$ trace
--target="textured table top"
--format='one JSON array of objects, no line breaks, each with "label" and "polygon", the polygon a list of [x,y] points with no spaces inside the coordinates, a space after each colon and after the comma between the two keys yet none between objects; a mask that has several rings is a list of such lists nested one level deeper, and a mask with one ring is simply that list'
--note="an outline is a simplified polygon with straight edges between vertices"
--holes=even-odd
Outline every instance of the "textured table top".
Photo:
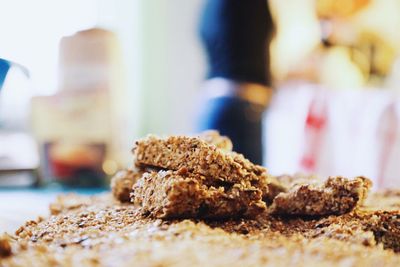
[{"label": "textured table top", "polygon": [[49,205],[56,197],[59,194],[71,192],[76,192],[82,194],[88,194],[88,195],[104,191],[104,189],[90,189],[66,190],[59,188],[54,188],[50,189],[0,189],[0,233],[7,232],[13,232],[26,221],[31,219],[35,219],[39,216],[47,216],[49,213]]}]

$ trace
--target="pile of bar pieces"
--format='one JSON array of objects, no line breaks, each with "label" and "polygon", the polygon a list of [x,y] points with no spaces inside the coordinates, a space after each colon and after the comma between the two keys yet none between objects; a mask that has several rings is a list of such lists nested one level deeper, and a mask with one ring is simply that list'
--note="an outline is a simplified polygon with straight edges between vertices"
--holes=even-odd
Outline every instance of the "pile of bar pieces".
[{"label": "pile of bar pieces", "polygon": [[232,151],[232,143],[227,137],[221,136],[215,130],[202,133],[199,137],[173,136],[162,138],[151,136],[137,141],[133,149],[134,163],[132,169],[121,171],[112,180],[111,185],[114,196],[122,202],[131,202],[140,207],[142,214],[157,218],[194,218],[219,219],[244,217],[253,218],[266,211],[273,214],[302,215],[314,216],[318,215],[343,214],[351,211],[362,204],[371,185],[370,181],[362,176],[351,180],[340,177],[330,177],[323,183],[308,179],[296,179],[285,177],[273,177],[269,175],[264,167],[252,163],[241,155]]},{"label": "pile of bar pieces", "polygon": [[0,266],[232,266],[400,266],[400,190],[389,190],[367,194],[372,183],[362,176],[351,179],[333,176],[321,181],[315,177],[297,175],[272,177],[266,169],[251,163],[242,156],[232,151],[232,144],[229,139],[214,132],[206,132],[197,137],[177,136],[161,138],[152,136],[137,141],[133,149],[134,159],[133,168],[118,173],[111,181],[112,193],[94,196],[62,195],[50,206],[51,216],[28,221],[14,233],[0,236]]}]

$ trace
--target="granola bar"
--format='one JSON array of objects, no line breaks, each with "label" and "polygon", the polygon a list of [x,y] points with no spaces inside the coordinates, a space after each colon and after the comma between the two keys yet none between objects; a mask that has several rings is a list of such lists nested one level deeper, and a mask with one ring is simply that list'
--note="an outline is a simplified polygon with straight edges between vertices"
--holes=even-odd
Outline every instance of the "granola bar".
[{"label": "granola bar", "polygon": [[267,182],[268,191],[264,199],[268,204],[272,204],[273,200],[279,193],[286,192],[291,188],[297,184],[315,183],[319,181],[319,178],[313,175],[308,175],[297,173],[293,175],[286,175],[288,174],[276,176],[269,175]]},{"label": "granola bar", "polygon": [[274,198],[279,194],[283,192],[287,192],[287,187],[277,179],[277,177],[270,175],[269,175],[267,180],[266,178],[266,185],[264,185],[268,188],[265,193],[264,195],[263,193],[264,199],[268,205],[272,204]]},{"label": "granola bar", "polygon": [[271,213],[277,214],[300,215],[312,215],[310,216],[320,215],[341,214],[349,212],[358,206],[360,206],[366,197],[368,191],[372,184],[369,179],[362,177],[356,177],[355,179],[351,180],[341,177],[329,177],[324,184],[314,184],[310,183],[306,184],[300,184],[296,185],[287,192],[278,194],[274,199],[271,208]]},{"label": "granola bar", "polygon": [[222,181],[234,183],[241,182],[248,182],[257,183],[261,180],[267,179],[267,173],[265,168],[252,163],[240,154],[219,149],[214,145],[208,143],[198,138],[182,136],[172,136],[165,138],[161,138],[151,135],[144,139],[136,141],[133,151],[136,166],[152,166],[172,170],[178,170],[181,168],[187,168],[190,172],[221,180]]},{"label": "granola bar", "polygon": [[132,202],[140,206],[143,214],[147,214],[157,218],[216,218],[218,219],[230,217],[254,217],[262,212],[266,209],[266,205],[262,200],[262,192],[258,189],[252,186],[244,186],[240,183],[236,184],[221,183],[221,182],[208,179],[201,175],[189,173],[187,169],[183,168],[177,171],[162,171],[145,173],[133,187],[132,196]]},{"label": "granola bar", "polygon": [[[14,236],[0,236],[0,266],[224,266],[400,266],[400,239],[400,213],[396,205],[400,200],[400,195],[393,191],[373,194],[362,204],[371,185],[368,179],[360,177],[350,180],[340,177],[331,177],[323,184],[313,179],[302,181],[292,176],[284,177],[269,177],[265,169],[249,162],[243,156],[232,151],[228,141],[215,132],[209,132],[197,138],[181,137],[158,138],[152,137],[139,141],[134,149],[136,169],[132,172],[126,171],[113,178],[113,198],[111,194],[91,197],[71,195],[61,196],[50,206],[52,215],[48,218],[41,218],[29,221],[17,230]],[[124,203],[129,193],[135,205]],[[272,204],[268,213],[262,198]]]},{"label": "granola bar", "polygon": [[129,202],[130,200],[130,194],[132,190],[132,188],[135,182],[142,176],[143,172],[143,170],[139,170],[138,168],[133,168],[135,169],[120,170],[122,171],[117,172],[111,180],[111,189],[114,197],[118,200],[122,202]]}]

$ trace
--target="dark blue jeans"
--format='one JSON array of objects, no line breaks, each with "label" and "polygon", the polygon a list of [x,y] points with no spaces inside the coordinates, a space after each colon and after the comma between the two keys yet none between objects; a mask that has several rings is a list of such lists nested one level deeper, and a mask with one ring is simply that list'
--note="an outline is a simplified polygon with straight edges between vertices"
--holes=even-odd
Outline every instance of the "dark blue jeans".
[{"label": "dark blue jeans", "polygon": [[214,129],[218,130],[223,135],[225,135],[232,139],[234,151],[244,154],[244,156],[253,162],[258,164],[262,164],[262,152],[263,148],[262,143],[262,123],[263,107],[248,102],[248,101],[233,97],[219,97],[210,99],[202,108],[203,112],[200,116],[199,125],[199,130]]},{"label": "dark blue jeans", "polygon": [[268,48],[274,31],[274,26],[268,4],[266,0],[207,0],[199,24],[200,36],[204,46],[208,61],[208,78],[220,77],[239,82],[247,82],[271,85],[271,79],[269,63],[270,60]]},{"label": "dark blue jeans", "polygon": [[[271,79],[269,62],[270,60],[268,48],[274,31],[274,27],[267,0],[207,0],[200,21],[199,29],[201,38],[208,60],[208,73],[207,78],[222,78],[239,83],[254,83],[269,86],[271,85]],[[262,164],[262,118],[263,108],[238,98],[232,97],[220,97],[209,100],[202,108],[203,113],[199,123],[199,130],[215,129],[228,136],[233,140],[234,150],[243,154],[253,162]]]}]

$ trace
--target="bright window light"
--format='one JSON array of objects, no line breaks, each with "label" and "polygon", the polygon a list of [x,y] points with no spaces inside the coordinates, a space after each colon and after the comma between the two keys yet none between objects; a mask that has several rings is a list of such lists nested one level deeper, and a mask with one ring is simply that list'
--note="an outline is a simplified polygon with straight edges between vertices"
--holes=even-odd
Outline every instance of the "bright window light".
[{"label": "bright window light", "polygon": [[87,0],[83,1],[77,0],[37,0],[33,1],[27,0],[0,0],[0,34],[1,38],[0,47],[0,57],[19,63],[25,66],[29,69],[31,76],[31,86],[33,90],[32,95],[49,95],[57,92],[57,71],[58,49],[59,42],[61,37],[72,34],[80,30],[96,26],[98,12],[96,0]]}]

